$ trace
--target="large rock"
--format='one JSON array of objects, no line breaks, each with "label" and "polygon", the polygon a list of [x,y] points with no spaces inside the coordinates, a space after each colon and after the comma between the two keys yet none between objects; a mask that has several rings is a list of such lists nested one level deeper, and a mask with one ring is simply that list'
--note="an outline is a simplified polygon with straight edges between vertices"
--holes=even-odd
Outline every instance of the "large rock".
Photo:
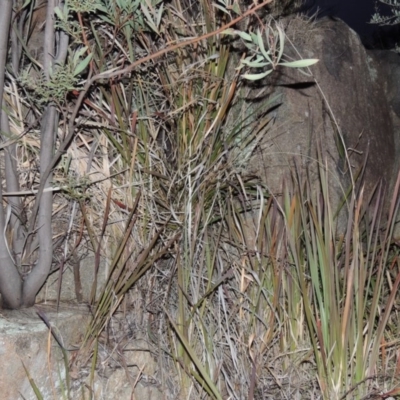
[{"label": "large rock", "polygon": [[[49,329],[33,309],[13,311],[2,311],[0,321],[0,356],[2,361],[0,365],[0,384],[2,400],[14,400],[19,399],[32,400],[37,399],[32,386],[30,379],[34,382],[44,399],[62,398],[65,393],[66,378],[66,371],[62,353],[59,347],[49,333]],[[66,310],[61,310],[58,314],[48,307],[40,306],[66,348],[78,348],[81,343],[88,319],[88,313],[78,308]]]},{"label": "large rock", "polygon": [[[107,343],[100,342],[92,390],[90,371],[92,359],[88,355],[89,344],[82,346],[83,339],[90,317],[86,307],[61,306],[60,312],[56,312],[54,307],[42,305],[35,306],[41,310],[67,349],[68,370],[66,370],[62,352],[60,347],[49,333],[49,329],[36,313],[35,308],[12,311],[2,311],[0,321],[0,354],[2,362],[0,366],[0,378],[1,400],[33,400],[37,399],[32,385],[32,381],[45,400],[69,398],[73,399],[88,398],[129,400],[133,398],[159,400],[167,398],[166,393],[175,392],[174,399],[179,399],[176,388],[172,390],[166,388],[167,382],[171,388],[171,371],[162,372],[162,362],[155,360],[147,339],[135,332],[135,337],[127,336],[132,316],[125,315],[113,318],[113,322],[108,329],[116,334],[119,342],[111,341],[109,333]],[[67,388],[67,376],[70,383],[69,392]],[[113,331],[113,327],[119,327],[118,331]]]},{"label": "large rock", "polygon": [[396,155],[400,154],[400,56],[396,52],[385,50],[376,50],[374,51],[368,51],[370,63],[369,64],[371,73],[374,79],[377,79],[379,83],[383,85],[387,100],[389,104],[389,111],[391,116],[391,120],[393,128],[396,160],[395,165],[395,176],[399,168],[399,157]]},{"label": "large rock", "polygon": [[[348,153],[352,173],[355,178],[368,154],[364,180],[366,196],[370,195],[377,182],[381,180],[389,186],[393,184],[393,177],[398,168],[395,158],[396,143],[394,133],[391,108],[385,90],[386,81],[374,58],[369,57],[360,40],[359,36],[343,22],[325,19],[312,23],[299,18],[282,22],[288,38],[285,44],[286,59],[315,58],[321,60],[311,68],[312,76],[306,76],[295,69],[281,67],[261,83],[244,85],[237,99],[232,114],[240,117],[243,135],[248,135],[253,127],[253,120],[262,125],[262,117],[273,119],[262,131],[262,139],[246,166],[248,172],[257,174],[274,194],[281,193],[283,180],[289,176],[295,162],[301,171],[308,169],[311,181],[317,182],[317,143],[322,149],[322,161],[327,169],[333,206],[337,206],[351,183],[349,164],[345,159]],[[237,126],[239,119],[235,119],[229,126]],[[278,94],[279,98],[270,103],[271,97]],[[345,141],[345,151],[340,137]]]}]

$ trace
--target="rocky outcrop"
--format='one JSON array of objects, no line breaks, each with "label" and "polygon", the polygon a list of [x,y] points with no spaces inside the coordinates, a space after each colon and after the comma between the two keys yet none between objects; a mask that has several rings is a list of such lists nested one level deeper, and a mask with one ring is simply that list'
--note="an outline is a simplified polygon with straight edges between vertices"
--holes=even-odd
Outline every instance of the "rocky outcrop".
[{"label": "rocky outcrop", "polygon": [[389,109],[393,131],[395,150],[395,161],[394,176],[399,169],[400,140],[400,56],[396,52],[385,50],[376,50],[374,51],[368,51],[370,71],[373,77],[378,80],[383,87],[389,105]]},{"label": "rocky outcrop", "polygon": [[[282,189],[282,183],[289,174],[295,163],[300,169],[312,171],[310,179],[316,178],[317,164],[322,161],[328,174],[332,200],[337,206],[351,182],[350,170],[355,178],[367,159],[363,183],[367,195],[371,194],[376,184],[381,180],[389,187],[397,174],[396,145],[392,107],[400,111],[400,96],[387,99],[395,84],[389,84],[391,90],[386,92],[386,77],[375,57],[371,57],[364,48],[357,34],[343,22],[324,19],[317,22],[311,22],[296,18],[282,22],[288,38],[285,45],[286,59],[315,58],[321,60],[310,68],[312,74],[308,76],[294,69],[281,67],[260,84],[255,85],[249,84],[243,88],[236,102],[233,115],[240,115],[241,121],[248,121],[247,126],[243,131],[246,136],[255,125],[250,121],[271,120],[262,133],[262,138],[247,166],[247,170],[260,176],[272,193],[279,193]],[[319,145],[322,150],[322,160],[318,161],[317,149]],[[278,98],[271,102],[271,97],[279,94]],[[347,152],[349,162],[345,161]]]},{"label": "rocky outcrop", "polygon": [[[160,365],[154,358],[146,339],[135,332],[135,337],[126,337],[126,330],[118,331],[119,339],[117,352],[115,344],[106,346],[102,342],[97,358],[97,363],[93,382],[90,374],[91,360],[86,351],[90,346],[82,346],[83,340],[90,317],[87,307],[82,306],[62,305],[57,313],[55,306],[41,304],[36,306],[45,317],[59,339],[67,350],[65,354],[68,359],[66,363],[59,345],[50,334],[49,329],[33,308],[22,310],[3,310],[0,320],[0,354],[2,362],[0,366],[1,400],[14,400],[18,399],[33,400],[37,399],[34,389],[34,384],[43,399],[84,398],[109,399],[147,399],[160,400],[165,398],[162,379],[163,375]],[[124,327],[116,324],[117,317],[114,316],[112,326]],[[127,315],[119,318],[127,325]]]},{"label": "rocky outcrop", "polygon": [[[2,362],[0,366],[0,377],[1,399],[8,400],[24,399],[32,400],[37,398],[31,382],[35,384],[44,399],[63,398],[66,389],[66,371],[62,353],[59,346],[54,342],[45,323],[39,318],[34,309],[12,311],[3,310],[0,321],[0,353]],[[47,307],[41,306],[43,312],[66,348],[77,348],[81,344],[86,325],[89,317],[87,313],[78,308],[66,310],[61,310],[57,313]]]}]

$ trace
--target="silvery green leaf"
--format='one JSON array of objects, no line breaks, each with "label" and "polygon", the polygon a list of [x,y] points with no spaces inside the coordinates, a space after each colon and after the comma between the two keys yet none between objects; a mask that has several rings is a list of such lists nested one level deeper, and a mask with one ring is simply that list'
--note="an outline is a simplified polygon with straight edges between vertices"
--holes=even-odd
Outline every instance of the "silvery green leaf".
[{"label": "silvery green leaf", "polygon": [[283,54],[284,49],[285,35],[283,29],[278,25],[277,24],[276,28],[278,32],[279,38],[279,46],[278,61],[279,63],[279,59],[280,60]]},{"label": "silvery green leaf", "polygon": [[255,44],[253,43],[244,42],[244,44],[250,51],[255,52],[257,51],[257,48]]},{"label": "silvery green leaf", "polygon": [[243,39],[247,41],[252,41],[252,37],[248,33],[230,28],[229,28],[225,30],[221,33],[232,35],[237,35]]},{"label": "silvery green leaf", "polygon": [[96,3],[95,8],[98,10],[102,12],[107,13],[107,11],[106,7],[105,7],[101,4],[97,4]]},{"label": "silvery green leaf", "polygon": [[[221,32],[223,34],[231,35],[235,35],[237,34],[236,30],[235,30],[232,28],[228,28]],[[215,6],[217,6],[216,4]]]},{"label": "silvery green leaf", "polygon": [[243,39],[247,41],[252,41],[252,37],[247,33],[242,31],[236,31],[237,34]]},{"label": "silvery green leaf", "polygon": [[260,30],[258,28],[257,33],[257,35],[258,45],[262,54],[267,61],[271,64],[272,64],[272,61],[269,55],[270,52],[265,50],[264,43],[261,34]]},{"label": "silvery green leaf", "polygon": [[252,42],[257,45],[258,45],[258,39],[257,35],[252,32],[250,34]]},{"label": "silvery green leaf", "polygon": [[59,7],[58,6],[54,8],[54,11],[56,15],[60,21],[64,21],[65,17],[63,13]]},{"label": "silvery green leaf", "polygon": [[263,59],[265,58],[260,55],[259,54],[255,60],[253,60],[254,58],[254,56],[250,56],[246,57],[243,61],[247,64],[249,62],[256,61],[254,62],[259,62],[265,60]]},{"label": "silvery green leaf", "polygon": [[163,7],[164,3],[162,3],[158,11],[157,15],[157,19],[156,24],[157,22],[157,28],[159,28],[161,21],[162,15],[164,10]]},{"label": "silvery green leaf", "polygon": [[79,60],[87,51],[87,46],[83,46],[85,47],[82,47],[74,53],[73,60],[75,65]]},{"label": "silvery green leaf", "polygon": [[78,64],[74,71],[73,75],[76,76],[80,74],[83,70],[85,70],[89,63],[92,58],[93,53],[90,53],[87,57]]},{"label": "silvery green leaf", "polygon": [[232,10],[238,15],[242,15],[242,13],[240,9],[239,4],[236,2],[235,1],[232,7]]},{"label": "silvery green leaf", "polygon": [[[217,4],[213,4],[213,6],[217,8],[223,12],[229,15],[230,15],[226,8],[224,8],[224,7]],[[224,32],[226,33],[225,30]],[[228,28],[227,30],[229,30]]]},{"label": "silvery green leaf", "polygon": [[257,42],[262,54],[263,54],[266,59],[268,56],[266,51],[264,47],[263,39],[262,37],[261,32],[258,28],[257,31]]},{"label": "silvery green leaf", "polygon": [[153,20],[147,7],[144,3],[141,3],[141,9],[146,19],[146,21],[147,25],[156,33],[159,34],[158,30]]},{"label": "silvery green leaf", "polygon": [[300,60],[289,62],[283,62],[279,63],[279,65],[292,68],[302,68],[310,66],[315,64],[320,60],[318,59],[302,59],[304,60]]},{"label": "silvery green leaf", "polygon": [[105,15],[101,14],[99,15],[98,15],[102,21],[103,21],[111,25],[112,26],[116,25],[115,24],[115,21],[113,21]]},{"label": "silvery green leaf", "polygon": [[268,62],[262,62],[263,58],[258,58],[257,60],[251,61],[246,59],[242,60],[242,63],[249,67],[254,68],[259,68],[264,67],[271,64]]},{"label": "silvery green leaf", "polygon": [[265,77],[270,74],[273,70],[272,69],[265,72],[257,74],[246,74],[242,75],[243,78],[248,80],[255,81],[263,79]]}]

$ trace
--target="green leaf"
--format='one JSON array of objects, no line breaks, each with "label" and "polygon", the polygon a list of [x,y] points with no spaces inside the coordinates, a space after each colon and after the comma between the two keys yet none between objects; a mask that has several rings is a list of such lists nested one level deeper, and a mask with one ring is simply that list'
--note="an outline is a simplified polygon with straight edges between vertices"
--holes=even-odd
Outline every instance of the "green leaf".
[{"label": "green leaf", "polygon": [[[229,13],[226,8],[223,7],[217,4],[213,4],[213,6],[217,8],[221,11],[229,15]],[[229,30],[228,28],[227,30]]]},{"label": "green leaf", "polygon": [[97,4],[96,3],[95,8],[98,10],[106,14],[107,14],[107,10],[106,7],[105,7],[101,4]]},{"label": "green leaf", "polygon": [[243,78],[248,80],[255,81],[263,79],[265,77],[270,74],[273,70],[272,69],[265,72],[257,74],[246,74],[242,75]]},{"label": "green leaf", "polygon": [[164,3],[162,3],[158,11],[157,15],[157,19],[156,24],[157,22],[157,28],[159,28],[161,21],[162,16],[164,9],[163,7]]},{"label": "green leaf", "polygon": [[254,43],[244,42],[244,44],[252,53],[256,53],[257,51],[257,47]]},{"label": "green leaf", "polygon": [[252,37],[248,33],[241,31],[236,31],[237,34],[243,39],[247,41],[252,41]]},{"label": "green leaf", "polygon": [[277,24],[276,28],[278,32],[279,38],[279,45],[278,62],[279,62],[282,57],[284,49],[285,35],[283,29],[278,25]]},{"label": "green leaf", "polygon": [[29,372],[25,365],[21,360],[23,367],[27,376],[32,389],[34,391],[35,395],[38,400],[43,400],[43,397],[34,380],[29,373]]},{"label": "green leaf", "polygon": [[221,34],[234,35],[236,35],[236,30],[233,29],[233,28],[229,28],[221,32]]},{"label": "green leaf", "polygon": [[261,52],[266,59],[268,56],[268,55],[265,49],[263,39],[261,33],[261,32],[258,28],[257,31],[257,43],[261,51]]},{"label": "green leaf", "polygon": [[299,60],[291,62],[283,62],[279,63],[279,65],[291,68],[302,68],[310,66],[315,64],[320,60],[318,59],[302,59],[304,60]]},{"label": "green leaf", "polygon": [[267,61],[271,64],[273,63],[272,60],[269,55],[270,51],[267,52],[265,49],[263,40],[261,34],[260,30],[258,28],[257,33],[257,39],[259,48],[262,54]]},{"label": "green leaf", "polygon": [[86,58],[77,65],[74,71],[73,75],[76,76],[80,74],[83,70],[85,70],[89,63],[92,58],[93,53],[90,53]]},{"label": "green leaf", "polygon": [[261,68],[271,64],[268,62],[263,62],[261,61],[265,59],[261,57],[258,57],[256,60],[252,61],[245,59],[241,61],[242,63],[243,64],[249,67],[254,68]]},{"label": "green leaf", "polygon": [[87,52],[87,46],[83,46],[85,47],[82,47],[74,53],[73,60],[74,65],[77,64],[77,63],[82,56]]},{"label": "green leaf", "polygon": [[111,25],[112,26],[116,25],[115,24],[115,21],[114,21],[106,16],[101,14],[99,16],[101,20]]},{"label": "green leaf", "polygon": [[253,41],[252,38],[252,36],[245,32],[237,30],[230,28],[228,28],[221,33],[231,35],[237,35],[243,39],[247,41]]},{"label": "green leaf", "polygon": [[257,35],[252,32],[250,33],[251,39],[251,40],[254,44],[258,45],[258,39]]},{"label": "green leaf", "polygon": [[144,3],[141,3],[141,9],[146,19],[146,22],[149,27],[156,33],[159,34],[159,33],[158,29],[153,20],[147,7]]},{"label": "green leaf", "polygon": [[60,21],[64,21],[65,20],[65,16],[64,15],[60,8],[58,6],[54,8],[54,11],[56,15]]},{"label": "green leaf", "polygon": [[242,15],[242,13],[240,9],[239,4],[236,2],[235,1],[232,7],[232,10],[238,15]]}]

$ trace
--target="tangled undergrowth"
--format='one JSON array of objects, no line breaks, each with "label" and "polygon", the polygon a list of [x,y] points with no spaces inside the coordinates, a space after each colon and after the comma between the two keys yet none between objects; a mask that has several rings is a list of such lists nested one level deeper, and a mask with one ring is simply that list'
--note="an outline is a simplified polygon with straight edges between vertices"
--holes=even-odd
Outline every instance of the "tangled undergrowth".
[{"label": "tangled undergrowth", "polygon": [[[230,23],[239,11],[237,3],[180,0],[154,1],[81,2],[66,2],[69,8],[57,9],[58,27],[67,31],[72,41],[69,72],[78,80],[58,86],[57,97],[38,78],[35,85],[20,85],[26,81],[8,75],[5,99],[14,137],[6,139],[17,143],[18,174],[22,191],[30,191],[38,185],[39,132],[35,123],[45,92],[51,95],[60,111],[57,140],[59,149],[73,131],[73,136],[54,172],[54,231],[59,257],[56,269],[88,251],[95,253],[94,281],[89,295],[77,290],[77,301],[87,301],[93,313],[80,354],[74,358],[90,369],[66,389],[66,396],[80,396],[85,399],[93,398],[94,371],[104,366],[109,354],[120,345],[115,363],[125,369],[128,378],[132,372],[124,360],[127,342],[138,337],[145,338],[160,368],[159,382],[166,398],[265,399],[362,399],[380,393],[396,395],[398,382],[398,326],[396,294],[399,282],[398,243],[392,238],[398,206],[398,184],[393,195],[387,218],[384,213],[384,193],[379,184],[370,200],[354,189],[347,197],[348,230],[338,233],[322,157],[314,162],[320,167],[317,191],[296,169],[279,197],[269,193],[259,176],[247,176],[245,167],[271,119],[268,108],[257,120],[242,121],[231,113],[238,87],[246,84],[241,75],[244,68],[284,65],[284,30],[272,19],[261,25],[257,35],[229,31],[229,35],[211,33]],[[261,52],[246,59],[232,50],[233,33],[237,33],[251,52],[257,47]],[[123,75],[114,73],[158,52],[162,53]],[[27,55],[25,69],[40,75],[40,70]],[[260,22],[255,14],[249,14],[248,27]],[[30,197],[25,197],[23,208],[31,213]],[[267,44],[262,42],[261,32],[269,32]],[[187,40],[190,44],[163,51]],[[81,107],[75,107],[84,89]],[[139,382],[129,377],[133,388]],[[95,76],[90,87],[83,86]]]}]

